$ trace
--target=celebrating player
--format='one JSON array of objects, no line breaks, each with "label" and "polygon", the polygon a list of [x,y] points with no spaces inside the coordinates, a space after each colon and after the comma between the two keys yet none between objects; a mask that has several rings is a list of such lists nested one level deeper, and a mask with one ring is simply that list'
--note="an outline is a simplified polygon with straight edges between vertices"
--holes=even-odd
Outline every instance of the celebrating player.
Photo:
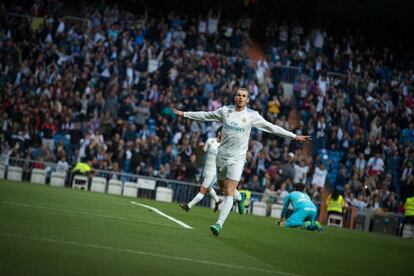
[{"label": "celebrating player", "polygon": [[222,201],[218,197],[213,187],[214,183],[217,182],[216,169],[216,159],[218,148],[220,144],[222,127],[217,130],[217,138],[209,138],[206,142],[203,148],[207,155],[205,163],[204,168],[203,174],[204,178],[202,185],[198,194],[188,203],[183,203],[179,205],[183,210],[188,211],[195,205],[202,200],[207,192],[214,198],[215,204],[214,212],[218,211],[218,208]]},{"label": "celebrating player", "polygon": [[233,196],[243,202],[242,196],[236,189],[241,177],[246,157],[251,129],[255,127],[259,129],[282,137],[294,139],[298,141],[303,142],[310,140],[310,136],[305,136],[297,135],[271,123],[265,120],[257,111],[247,108],[249,101],[249,94],[245,88],[238,89],[234,98],[235,105],[225,106],[213,111],[207,112],[185,112],[172,108],[173,112],[179,116],[201,121],[217,121],[223,123],[222,137],[217,156],[217,177],[219,185],[225,196],[217,223],[210,227],[213,234],[218,235],[233,205]]}]

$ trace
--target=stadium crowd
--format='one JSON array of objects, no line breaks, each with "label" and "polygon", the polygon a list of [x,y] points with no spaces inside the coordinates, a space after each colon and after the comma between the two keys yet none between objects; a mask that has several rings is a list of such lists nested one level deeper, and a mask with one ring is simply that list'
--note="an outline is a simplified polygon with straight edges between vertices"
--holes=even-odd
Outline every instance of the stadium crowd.
[{"label": "stadium crowd", "polygon": [[[303,184],[313,199],[320,200],[320,189],[326,185],[332,190],[341,190],[349,206],[376,208],[399,213],[405,191],[414,187],[413,167],[414,163],[413,70],[401,66],[399,57],[389,48],[378,48],[369,44],[361,33],[353,33],[338,39],[316,26],[306,30],[298,21],[273,23],[268,26],[269,51],[267,60],[249,61],[247,47],[250,20],[243,17],[234,22],[221,18],[220,12],[207,14],[198,18],[171,12],[164,18],[153,16],[148,12],[133,14],[114,6],[103,8],[87,8],[87,20],[67,20],[59,14],[59,5],[54,1],[36,1],[31,10],[31,15],[43,18],[29,22],[25,17],[7,16],[9,9],[0,3],[0,28],[1,148],[2,158],[14,157],[58,163],[58,170],[67,171],[81,160],[90,160],[92,168],[194,182],[200,180],[203,162],[202,142],[215,135],[219,123],[206,124],[175,117],[168,107],[175,106],[183,110],[212,110],[232,103],[234,93],[238,87],[247,87],[250,94],[250,105],[275,124],[291,130],[288,121],[291,110],[298,109],[300,121],[294,132],[313,135],[312,148],[274,137],[253,130],[241,187],[262,194],[265,201],[281,201],[287,192]],[[293,72],[296,77],[291,88],[284,82]],[[33,163],[32,167],[42,167],[42,163]]]}]

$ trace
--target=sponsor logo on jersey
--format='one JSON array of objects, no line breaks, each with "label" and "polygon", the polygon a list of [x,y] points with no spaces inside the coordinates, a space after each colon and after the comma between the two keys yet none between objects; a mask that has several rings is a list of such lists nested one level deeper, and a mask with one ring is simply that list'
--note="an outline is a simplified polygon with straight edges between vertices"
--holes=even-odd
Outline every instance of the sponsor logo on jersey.
[{"label": "sponsor logo on jersey", "polygon": [[227,130],[231,130],[239,132],[245,132],[245,129],[241,127],[239,127],[236,125],[232,124],[232,125],[225,123],[224,124],[223,128]]}]

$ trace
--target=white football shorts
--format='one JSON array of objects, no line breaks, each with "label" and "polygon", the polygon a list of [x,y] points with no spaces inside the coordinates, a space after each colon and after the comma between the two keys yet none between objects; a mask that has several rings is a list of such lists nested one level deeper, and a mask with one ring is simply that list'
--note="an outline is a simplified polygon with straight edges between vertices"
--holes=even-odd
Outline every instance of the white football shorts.
[{"label": "white football shorts", "polygon": [[217,181],[216,171],[214,170],[206,170],[204,173],[204,179],[202,185],[204,188],[209,189],[213,187],[213,186]]},{"label": "white football shorts", "polygon": [[239,182],[241,178],[243,171],[245,163],[245,160],[235,160],[237,161],[229,160],[223,160],[219,158],[218,157],[216,161],[217,165],[217,178],[219,181],[227,179],[230,179]]}]

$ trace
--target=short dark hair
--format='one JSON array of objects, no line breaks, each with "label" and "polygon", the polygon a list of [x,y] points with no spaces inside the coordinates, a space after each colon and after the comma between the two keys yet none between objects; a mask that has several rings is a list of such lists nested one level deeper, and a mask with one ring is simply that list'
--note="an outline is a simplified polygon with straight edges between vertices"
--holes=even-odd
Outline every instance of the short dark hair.
[{"label": "short dark hair", "polygon": [[245,92],[249,93],[247,92],[249,91],[245,88],[242,87],[237,90],[238,92],[239,90]]},{"label": "short dark hair", "polygon": [[306,185],[302,183],[296,183],[298,184],[294,184],[293,189],[295,191],[304,192],[304,191],[306,187]]},{"label": "short dark hair", "polygon": [[223,126],[221,126],[217,129],[216,133],[221,132],[223,128]]},{"label": "short dark hair", "polygon": [[331,195],[331,198],[335,200],[337,200],[341,194],[340,190],[336,188],[335,188]]}]

